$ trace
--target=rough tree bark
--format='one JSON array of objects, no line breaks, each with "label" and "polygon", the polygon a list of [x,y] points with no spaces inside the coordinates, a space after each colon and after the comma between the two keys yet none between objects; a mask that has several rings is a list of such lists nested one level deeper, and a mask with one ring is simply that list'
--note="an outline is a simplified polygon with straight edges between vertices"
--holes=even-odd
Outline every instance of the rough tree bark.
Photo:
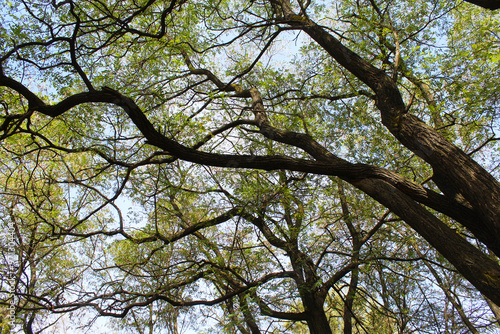
[{"label": "rough tree bark", "polygon": [[[55,118],[79,104],[95,102],[102,102],[121,107],[149,143],[179,159],[205,165],[225,167],[252,168],[267,170],[285,169],[312,173],[338,176],[366,193],[398,215],[456,267],[475,287],[496,304],[500,306],[500,267],[497,262],[481,252],[424,208],[425,205],[448,215],[466,227],[496,254],[500,256],[500,183],[470,157],[443,137],[440,133],[411,114],[404,102],[397,86],[391,77],[354,53],[322,27],[303,16],[296,15],[287,0],[272,0],[273,5],[281,7],[279,24],[285,24],[305,32],[342,66],[373,90],[383,123],[394,137],[429,164],[433,168],[437,183],[442,189],[443,195],[432,192],[389,171],[373,166],[350,163],[333,155],[309,136],[273,128],[266,119],[261,97],[256,88],[241,92],[235,87],[225,85],[219,81],[214,83],[220,90],[233,91],[240,97],[252,99],[255,119],[252,123],[260,128],[261,133],[270,139],[295,146],[310,154],[315,160],[298,159],[282,156],[225,155],[202,152],[195,147],[186,147],[159,132],[133,100],[112,89],[95,90],[89,84],[89,91],[71,96],[54,105],[47,105],[35,94],[20,83],[6,76],[0,68],[0,85],[16,91],[29,102],[28,113],[7,115],[0,129],[6,137],[19,124],[36,112]],[[303,296],[307,312],[296,316],[293,320],[306,320],[319,333],[328,333],[326,317],[322,308],[324,300],[321,295],[317,298],[308,293]],[[487,8],[499,8],[498,1],[479,0],[472,2]],[[210,72],[202,71],[196,74],[209,76]],[[465,201],[458,201],[455,195],[459,195]]]},{"label": "rough tree bark", "polygon": [[[292,26],[305,32],[341,65],[372,89],[376,95],[376,105],[380,111],[383,124],[401,143],[432,166],[435,174],[457,193],[462,195],[476,215],[476,222],[471,231],[495,253],[500,255],[500,183],[474,160],[446,139],[437,131],[409,113],[395,82],[383,71],[375,67],[346,47],[328,32],[307,18],[294,13],[288,0],[279,1],[283,15],[283,21]],[[379,180],[365,180],[350,182],[395,212],[428,241],[455,266],[474,285],[487,296],[491,294],[500,299],[500,266],[478,250],[464,239],[460,237],[429,212],[397,190]],[[480,266],[472,270],[472,262],[483,261],[484,267]],[[456,198],[449,198],[451,202],[456,202]],[[459,243],[461,248],[455,248]]]}]

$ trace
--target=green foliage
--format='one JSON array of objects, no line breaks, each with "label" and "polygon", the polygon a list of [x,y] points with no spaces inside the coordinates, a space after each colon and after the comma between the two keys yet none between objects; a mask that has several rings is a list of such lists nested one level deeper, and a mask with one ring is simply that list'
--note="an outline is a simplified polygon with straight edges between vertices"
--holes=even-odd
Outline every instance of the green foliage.
[{"label": "green foliage", "polygon": [[[343,331],[349,287],[353,287],[352,333],[462,332],[468,328],[443,291],[448,291],[465,306],[468,319],[479,329],[496,330],[485,300],[427,242],[401,219],[356,187],[362,178],[380,181],[393,175],[430,191],[439,191],[430,180],[434,169],[418,157],[382,124],[382,117],[371,88],[336,61],[276,7],[281,1],[208,0],[204,1],[39,1],[1,1],[0,38],[1,85],[0,90],[0,223],[3,230],[15,225],[18,265],[16,289],[20,322],[36,331],[59,322],[58,313],[69,313],[91,329],[94,315],[115,316],[112,325],[118,332],[180,333],[189,329],[209,333],[246,333],[256,327],[271,333],[308,333],[313,325],[299,316],[310,316],[313,305],[322,311],[333,333]],[[418,117],[458,147],[477,158],[493,175],[498,175],[500,79],[499,15],[457,1],[361,1],[292,1],[293,20],[312,20],[372,65],[382,70],[399,90],[410,115]],[[302,168],[247,167],[261,158],[327,164],[331,161],[302,149],[308,139],[323,150],[358,167],[384,168],[384,175],[354,177],[304,173]],[[435,209],[431,212],[482,250],[487,249],[463,225]],[[186,160],[150,139],[160,137],[189,156]],[[253,87],[262,95],[265,120],[258,118]],[[51,112],[73,99],[83,100],[55,117]],[[426,264],[431,264],[446,281],[442,290]],[[29,97],[27,89],[46,103],[45,107]],[[139,109],[141,117],[135,119],[130,101]],[[103,86],[118,91],[124,98],[113,96]],[[16,87],[4,78],[11,78],[25,87]],[[152,123],[147,133],[139,126]],[[295,134],[295,142],[282,139]]]}]

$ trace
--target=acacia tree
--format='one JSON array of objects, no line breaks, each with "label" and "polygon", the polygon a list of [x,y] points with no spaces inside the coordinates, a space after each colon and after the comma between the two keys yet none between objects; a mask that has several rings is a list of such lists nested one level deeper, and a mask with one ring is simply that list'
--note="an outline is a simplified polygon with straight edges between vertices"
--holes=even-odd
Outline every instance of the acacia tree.
[{"label": "acacia tree", "polygon": [[[244,184],[245,170],[298,172],[340,178],[381,204],[419,234],[480,292],[495,304],[500,304],[500,268],[496,256],[500,255],[500,188],[495,164],[499,100],[497,76],[499,59],[498,17],[482,8],[450,1],[381,2],[375,1],[324,3],[285,0],[200,2],[178,1],[98,1],[21,1],[4,3],[6,10],[1,28],[0,80],[2,99],[2,157],[27,164],[24,174],[3,172],[4,195],[22,200],[23,204],[10,207],[12,217],[27,209],[33,222],[44,225],[42,241],[55,240],[70,244],[78,241],[97,252],[80,257],[88,270],[106,254],[110,243],[118,237],[136,245],[148,245],[143,254],[155,253],[174,242],[185,251],[173,257],[175,271],[156,293],[144,292],[136,280],[125,290],[111,279],[116,272],[137,278],[136,270],[154,270],[145,265],[150,257],[126,257],[135,263],[100,263],[100,290],[94,293],[85,286],[70,303],[42,296],[33,291],[25,296],[43,308],[65,313],[88,305],[103,315],[124,316],[132,309],[163,300],[174,306],[214,305],[227,300],[226,309],[232,309],[232,298],[239,295],[239,307],[244,310],[250,289],[289,273],[271,273],[243,286],[228,278],[224,254],[201,231],[242,218],[257,226],[270,243],[292,256],[294,237],[279,241],[258,219],[275,219],[261,214],[263,200],[241,203],[229,195]],[[179,300],[178,290],[201,280],[209,281],[220,294],[210,301]],[[358,266],[349,266],[352,291],[347,294],[343,314],[345,324],[351,320]],[[145,215],[127,218],[118,202],[123,196],[145,210]],[[350,222],[347,201],[339,200],[355,249],[363,240]],[[48,189],[22,194],[12,186],[14,180],[30,189]],[[149,221],[146,229],[134,232],[133,219]],[[242,312],[249,328],[253,328],[251,312]],[[295,260],[310,262],[310,255],[299,252]],[[319,281],[312,270],[311,285]],[[324,303],[330,284],[320,297]],[[233,180],[228,189],[221,184]],[[494,4],[478,5],[495,9]]]}]

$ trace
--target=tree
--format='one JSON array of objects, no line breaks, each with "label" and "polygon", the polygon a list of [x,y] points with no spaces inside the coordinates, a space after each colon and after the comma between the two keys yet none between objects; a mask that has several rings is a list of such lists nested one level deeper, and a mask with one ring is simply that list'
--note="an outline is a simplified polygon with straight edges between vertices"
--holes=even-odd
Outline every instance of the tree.
[{"label": "tree", "polygon": [[[305,321],[312,332],[324,332],[332,321],[325,309],[332,289],[342,298],[341,316],[345,334],[384,313],[402,315],[385,323],[405,331],[409,280],[394,286],[392,299],[399,311],[390,305],[374,306],[380,299],[361,280],[387,287],[386,272],[379,262],[375,278],[362,273],[366,266],[384,257],[383,246],[405,248],[426,241],[432,249],[418,267],[439,283],[441,278],[434,265],[457,271],[494,305],[500,305],[500,185],[498,177],[498,76],[500,53],[498,15],[475,5],[450,1],[344,1],[333,3],[281,0],[259,1],[46,1],[3,1],[4,13],[0,28],[0,82],[2,98],[1,143],[4,224],[18,225],[18,254],[27,257],[19,276],[34,277],[43,289],[27,284],[18,311],[65,313],[91,307],[101,315],[124,317],[132,310],[163,302],[175,307],[219,305],[214,314],[240,320],[220,325],[258,334],[260,321]],[[348,261],[343,268],[326,259],[325,268],[315,264],[338,233],[351,246],[343,254]],[[326,208],[317,216],[309,213],[326,206],[318,195],[328,196],[346,230],[337,227],[328,242],[326,223],[315,226],[313,222],[332,218]],[[407,231],[415,240],[402,236],[374,250],[371,239],[379,235],[381,226]],[[53,265],[55,258],[47,258],[47,253],[65,257],[58,277],[37,277],[39,267]],[[286,255],[291,269],[247,251],[254,247],[278,260]],[[454,286],[438,285],[454,308],[460,306],[459,295],[452,296]],[[280,311],[272,308],[281,292],[291,298]],[[476,2],[481,7],[496,9],[498,2]],[[68,257],[70,244],[80,251],[76,257]],[[134,212],[124,213],[126,203],[133,203]],[[386,225],[386,217],[406,223]],[[412,272],[405,266],[395,266],[397,272]],[[315,253],[315,244],[321,243],[323,252]],[[359,257],[365,247],[374,253]],[[409,250],[403,257],[415,260]]]}]

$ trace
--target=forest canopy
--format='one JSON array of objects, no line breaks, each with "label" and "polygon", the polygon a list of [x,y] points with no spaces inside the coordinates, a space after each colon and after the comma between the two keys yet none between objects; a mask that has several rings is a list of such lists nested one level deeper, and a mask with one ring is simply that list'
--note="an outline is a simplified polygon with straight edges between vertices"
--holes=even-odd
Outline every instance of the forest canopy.
[{"label": "forest canopy", "polygon": [[0,0],[0,222],[2,230],[0,317],[3,333],[83,332],[106,326],[106,333],[362,333],[496,333],[500,325],[500,21],[498,0],[359,0],[355,1],[269,0],[170,1],[140,0]]}]

